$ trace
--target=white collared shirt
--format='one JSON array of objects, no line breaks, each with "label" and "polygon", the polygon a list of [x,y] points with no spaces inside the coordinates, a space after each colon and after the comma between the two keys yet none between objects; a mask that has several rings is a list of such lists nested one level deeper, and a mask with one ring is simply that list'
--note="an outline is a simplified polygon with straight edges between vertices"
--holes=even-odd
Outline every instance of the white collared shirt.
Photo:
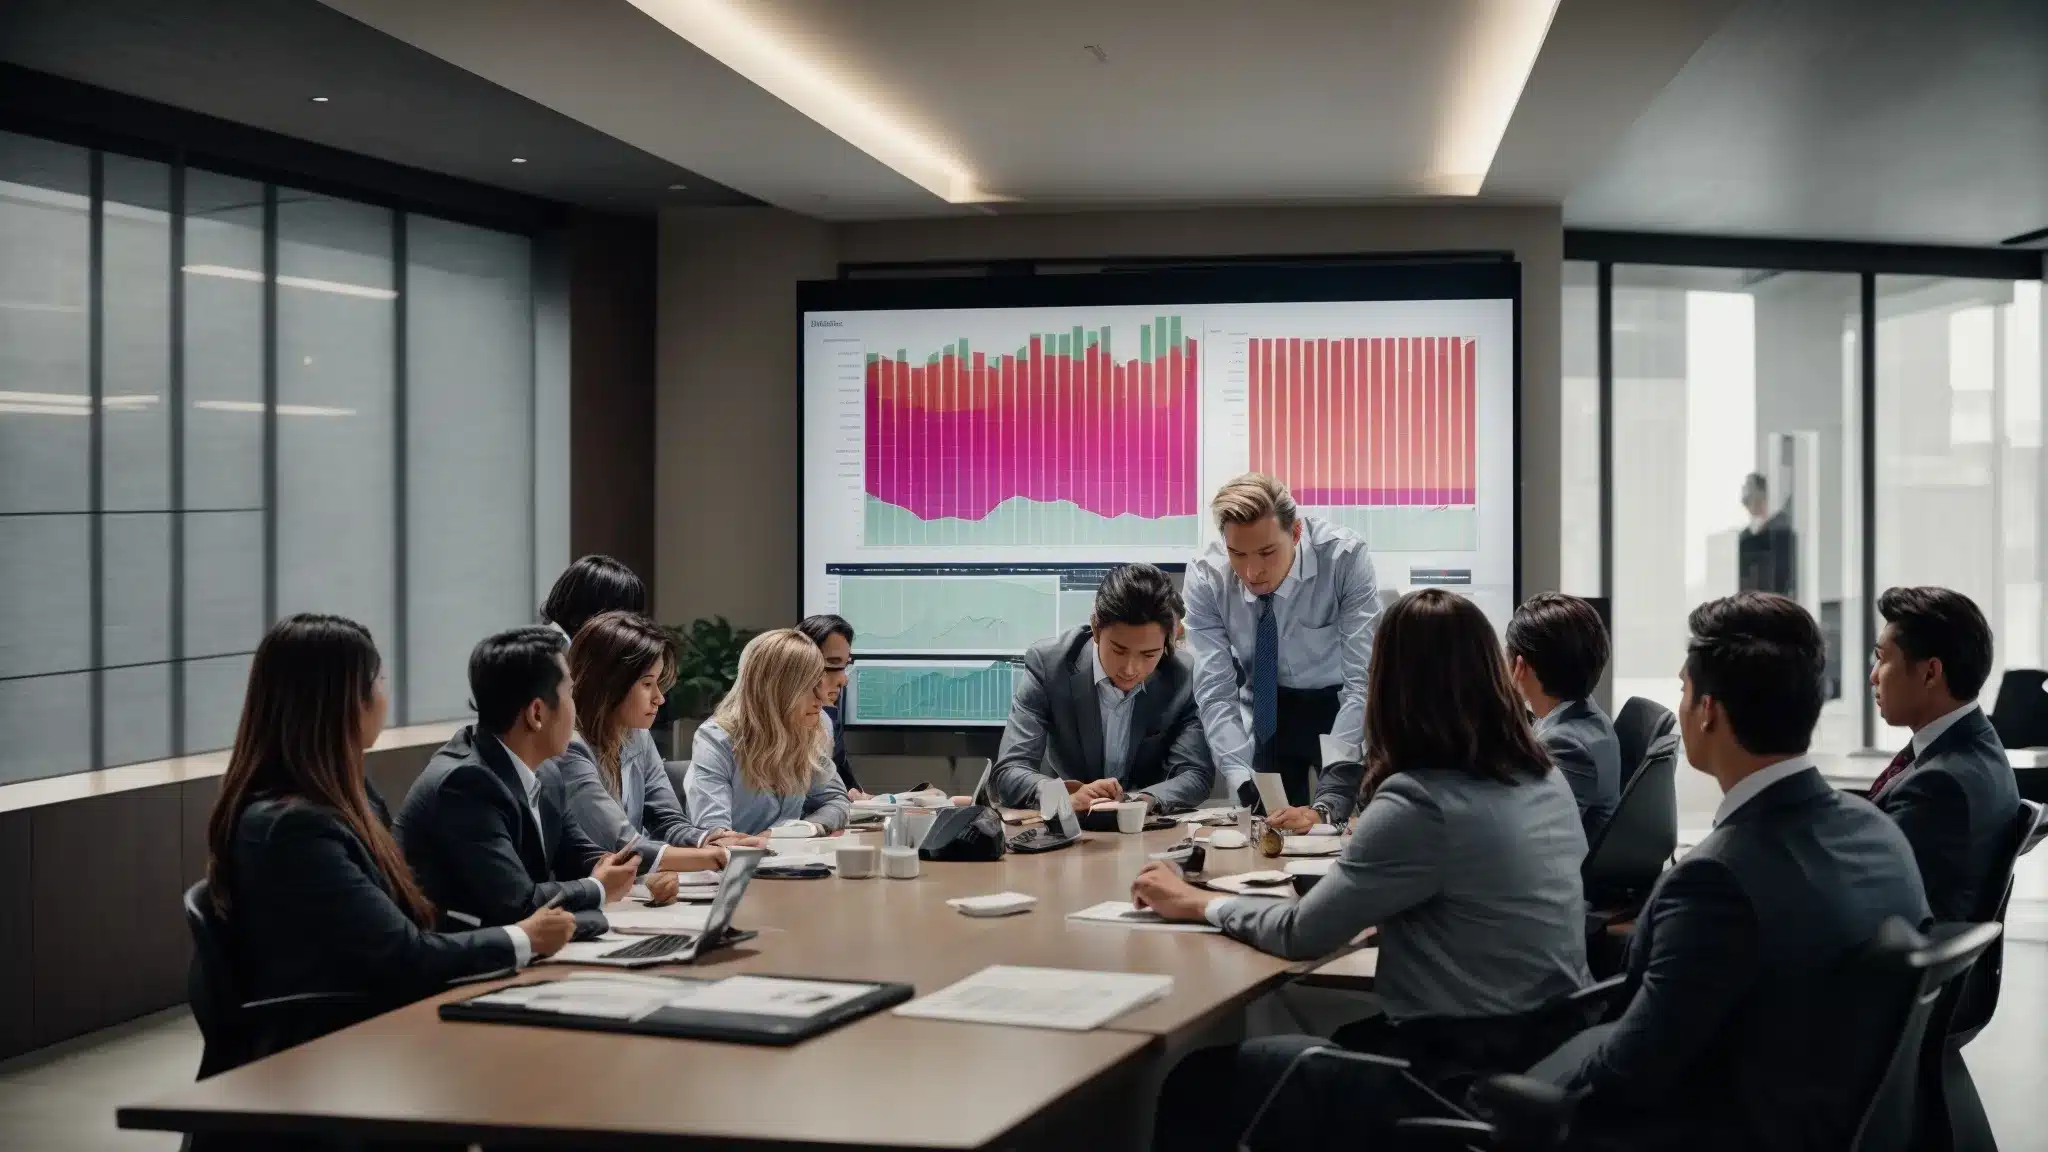
[{"label": "white collared shirt", "polygon": [[1088,645],[1093,666],[1094,681],[1104,737],[1104,775],[1122,782],[1129,765],[1131,728],[1137,696],[1145,690],[1146,682],[1142,681],[1128,692],[1118,688],[1103,667],[1096,641],[1091,639]]},{"label": "white collared shirt", "polygon": [[1926,724],[1912,735],[1911,742],[1913,757],[1916,761],[1925,755],[1928,747],[1940,736],[1971,711],[1978,708],[1978,703],[1972,701]]},{"label": "white collared shirt", "polygon": [[1774,763],[1754,772],[1728,789],[1713,818],[1713,825],[1717,828],[1745,804],[1770,787],[1815,766],[1809,754],[1801,754]]}]

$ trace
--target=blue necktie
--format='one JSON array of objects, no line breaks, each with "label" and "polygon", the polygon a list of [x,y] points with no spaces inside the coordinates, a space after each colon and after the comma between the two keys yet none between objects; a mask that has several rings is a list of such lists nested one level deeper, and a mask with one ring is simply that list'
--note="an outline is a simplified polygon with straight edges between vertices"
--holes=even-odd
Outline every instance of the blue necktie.
[{"label": "blue necktie", "polygon": [[1272,593],[1259,596],[1260,606],[1252,664],[1252,693],[1253,737],[1256,745],[1264,745],[1277,729],[1278,643],[1277,620]]}]

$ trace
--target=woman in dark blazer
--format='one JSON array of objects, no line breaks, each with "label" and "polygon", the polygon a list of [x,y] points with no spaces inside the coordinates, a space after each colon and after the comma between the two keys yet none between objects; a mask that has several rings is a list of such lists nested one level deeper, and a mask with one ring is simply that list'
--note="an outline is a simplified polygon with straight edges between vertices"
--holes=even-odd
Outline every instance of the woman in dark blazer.
[{"label": "woman in dark blazer", "polygon": [[309,994],[346,996],[338,1010],[263,1013],[255,1019],[265,1034],[245,1038],[249,1050],[223,1053],[210,1036],[201,1076],[286,1047],[438,991],[454,980],[513,969],[558,950],[574,932],[573,915],[544,909],[516,925],[454,933],[433,932],[434,913],[387,827],[385,808],[364,776],[364,754],[383,729],[389,699],[379,656],[367,629],[341,617],[305,614],[281,621],[265,635],[254,655],[236,741],[209,824],[208,896],[224,927],[230,982],[242,1003]]}]

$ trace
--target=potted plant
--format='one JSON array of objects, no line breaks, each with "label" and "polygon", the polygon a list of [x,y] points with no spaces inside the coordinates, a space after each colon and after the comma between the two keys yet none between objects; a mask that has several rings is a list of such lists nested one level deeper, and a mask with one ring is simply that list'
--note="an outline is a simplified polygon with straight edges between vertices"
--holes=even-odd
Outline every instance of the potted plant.
[{"label": "potted plant", "polygon": [[656,730],[667,735],[669,746],[664,752],[668,759],[687,759],[697,725],[710,716],[736,679],[740,651],[759,631],[735,628],[722,616],[697,619],[687,626],[667,626],[677,643],[678,659],[676,678],[657,717]]}]

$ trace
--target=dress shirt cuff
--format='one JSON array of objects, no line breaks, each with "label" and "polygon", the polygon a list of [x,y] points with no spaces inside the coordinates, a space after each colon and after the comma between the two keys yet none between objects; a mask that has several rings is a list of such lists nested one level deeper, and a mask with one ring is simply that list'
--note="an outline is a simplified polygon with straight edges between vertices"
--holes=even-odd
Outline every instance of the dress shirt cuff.
[{"label": "dress shirt cuff", "polygon": [[1226,896],[1218,896],[1211,899],[1205,904],[1203,915],[1205,920],[1211,925],[1220,929],[1224,927],[1223,914],[1223,909],[1232,897]]},{"label": "dress shirt cuff", "polygon": [[602,882],[593,876],[584,878],[592,887],[596,894],[597,907],[601,909],[607,902],[606,890]]},{"label": "dress shirt cuff", "polygon": [[503,928],[515,950],[515,968],[522,969],[530,965],[533,959],[531,941],[525,931],[516,925],[510,925]]}]

